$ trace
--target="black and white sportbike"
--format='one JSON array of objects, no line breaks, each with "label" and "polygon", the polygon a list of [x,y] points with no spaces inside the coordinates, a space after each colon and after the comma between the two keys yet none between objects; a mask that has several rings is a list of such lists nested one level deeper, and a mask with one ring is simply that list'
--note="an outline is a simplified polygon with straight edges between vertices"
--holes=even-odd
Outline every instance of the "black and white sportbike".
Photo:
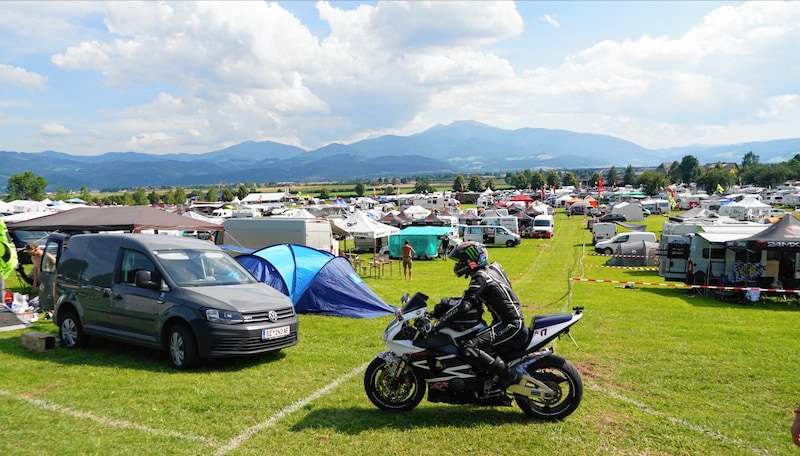
[{"label": "black and white sportbike", "polygon": [[497,388],[498,375],[483,371],[477,371],[458,356],[458,343],[487,327],[481,318],[482,311],[475,312],[425,337],[420,328],[430,327],[430,315],[427,311],[427,296],[418,292],[410,299],[404,295],[403,306],[386,328],[383,338],[389,349],[378,354],[366,369],[364,384],[367,397],[380,409],[388,411],[408,411],[417,406],[423,398],[427,387],[429,401],[456,404],[471,404],[491,406],[512,406],[512,397],[527,416],[545,420],[561,420],[577,409],[582,398],[583,386],[580,374],[571,362],[554,354],[552,347],[543,347],[563,334],[569,335],[570,327],[583,318],[582,307],[573,308],[574,313],[536,315],[529,327],[525,345],[515,352],[496,354],[521,374],[520,383],[510,385],[504,392]]}]

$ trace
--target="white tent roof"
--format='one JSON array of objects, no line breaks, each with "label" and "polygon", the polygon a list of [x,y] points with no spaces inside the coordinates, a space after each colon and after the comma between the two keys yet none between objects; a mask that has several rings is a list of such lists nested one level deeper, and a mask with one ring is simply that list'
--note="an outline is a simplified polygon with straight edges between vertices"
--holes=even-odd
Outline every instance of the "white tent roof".
[{"label": "white tent roof", "polygon": [[399,228],[384,224],[371,219],[360,210],[356,210],[351,216],[341,221],[337,220],[336,224],[354,237],[359,237],[376,239],[389,236],[400,232]]}]

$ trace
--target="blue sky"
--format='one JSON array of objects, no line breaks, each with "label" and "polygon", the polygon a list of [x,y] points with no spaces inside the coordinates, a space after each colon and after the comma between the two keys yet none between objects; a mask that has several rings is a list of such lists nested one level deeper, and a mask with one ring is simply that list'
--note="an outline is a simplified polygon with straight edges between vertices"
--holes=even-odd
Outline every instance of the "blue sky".
[{"label": "blue sky", "polygon": [[111,151],[134,151],[156,154],[218,150],[244,141],[274,141],[311,150],[333,142],[347,143],[384,134],[406,135],[459,120],[472,120],[507,129],[533,127],[612,135],[649,148],[730,143],[800,137],[800,2],[653,2],[649,1],[405,2],[44,2],[1,2],[0,8],[0,150],[31,152],[53,150],[82,155],[97,155]]}]

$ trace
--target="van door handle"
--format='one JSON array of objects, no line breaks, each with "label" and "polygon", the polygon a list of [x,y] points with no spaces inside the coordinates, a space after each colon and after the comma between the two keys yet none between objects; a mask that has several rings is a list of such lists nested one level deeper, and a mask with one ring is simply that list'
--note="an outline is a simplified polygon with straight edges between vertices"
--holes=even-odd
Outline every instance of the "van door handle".
[{"label": "van door handle", "polygon": [[160,298],[156,300],[157,305],[160,305],[165,304],[166,301],[164,299],[160,299]]}]

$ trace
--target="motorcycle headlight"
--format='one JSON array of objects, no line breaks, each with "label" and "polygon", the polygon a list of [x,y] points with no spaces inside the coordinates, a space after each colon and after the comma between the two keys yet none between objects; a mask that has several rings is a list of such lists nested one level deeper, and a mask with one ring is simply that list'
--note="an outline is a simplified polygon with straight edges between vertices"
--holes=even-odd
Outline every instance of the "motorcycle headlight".
[{"label": "motorcycle headlight", "polygon": [[241,323],[244,321],[241,313],[235,311],[215,309],[210,308],[205,310],[205,318],[210,322],[228,324],[236,324]]}]

